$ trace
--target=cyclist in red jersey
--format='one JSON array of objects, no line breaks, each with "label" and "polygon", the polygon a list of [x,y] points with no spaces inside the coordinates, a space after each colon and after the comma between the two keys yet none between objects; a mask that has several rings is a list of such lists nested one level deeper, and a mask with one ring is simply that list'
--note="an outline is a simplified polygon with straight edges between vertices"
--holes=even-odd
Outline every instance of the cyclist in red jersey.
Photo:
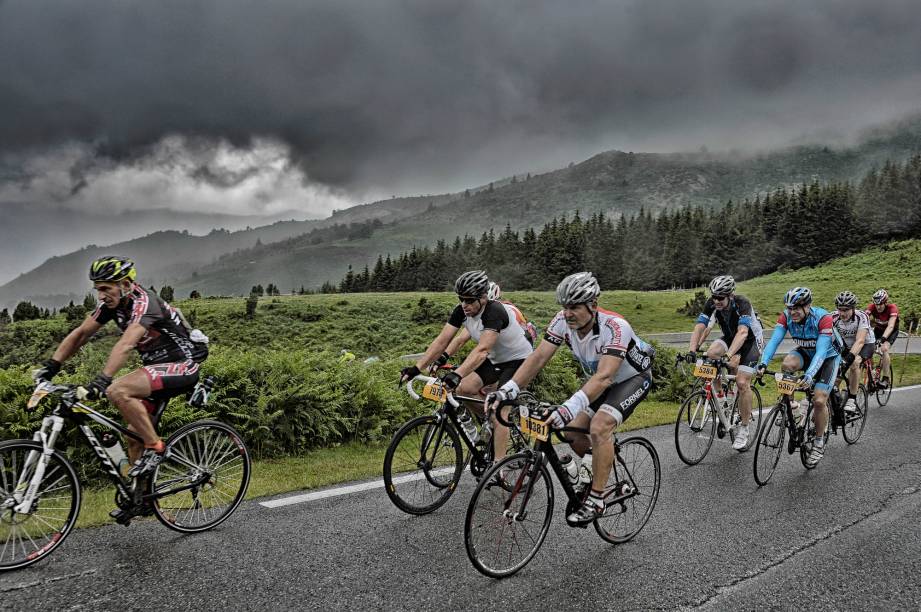
[{"label": "cyclist in red jersey", "polygon": [[[884,289],[880,289],[872,295],[872,301],[865,310],[870,319],[874,333],[879,343],[879,350],[881,354],[881,371],[888,374],[891,362],[890,349],[899,334],[899,310],[896,304],[889,301],[889,293]],[[881,380],[881,384],[888,386],[891,382],[885,374]]]}]

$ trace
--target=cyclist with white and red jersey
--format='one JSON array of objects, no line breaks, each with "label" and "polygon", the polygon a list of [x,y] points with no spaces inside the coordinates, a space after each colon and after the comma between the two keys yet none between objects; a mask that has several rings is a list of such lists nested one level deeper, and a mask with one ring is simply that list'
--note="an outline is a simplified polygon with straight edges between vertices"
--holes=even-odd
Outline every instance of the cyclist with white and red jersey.
[{"label": "cyclist with white and red jersey", "polygon": [[863,311],[855,310],[858,300],[856,295],[850,291],[842,291],[835,298],[836,311],[832,315],[834,325],[841,336],[845,349],[842,355],[842,369],[847,372],[848,390],[848,398],[845,404],[845,411],[850,412],[857,412],[856,395],[859,388],[859,370],[862,362],[872,357],[875,345],[875,336],[870,324],[869,316]]},{"label": "cyclist with white and red jersey", "polygon": [[591,491],[583,505],[567,517],[567,522],[573,526],[590,524],[604,513],[603,493],[614,462],[613,433],[632,413],[649,391],[652,383],[651,368],[653,348],[637,337],[629,323],[619,314],[601,309],[597,306],[600,287],[591,272],[581,272],[565,277],[556,290],[557,301],[564,307],[552,320],[545,331],[544,340],[507,383],[491,396],[490,403],[495,407],[500,401],[516,398],[520,390],[529,384],[563,344],[569,348],[588,378],[581,388],[552,412],[549,419],[555,428],[567,426],[589,429],[590,435],[567,432],[566,437],[574,452],[581,458],[592,449],[592,480]]},{"label": "cyclist with white and red jersey", "polygon": [[[197,330],[191,330],[179,312],[150,290],[135,282],[136,269],[132,259],[107,255],[91,263],[89,276],[98,295],[99,305],[81,324],[64,338],[53,354],[33,375],[37,380],[50,380],[59,372],[63,363],[73,355],[107,322],[114,321],[122,332],[101,372],[91,382],[77,388],[77,397],[83,401],[106,397],[116,405],[129,427],[143,439],[143,447],[132,439],[127,439],[129,458],[135,463],[127,475],[133,479],[151,473],[161,461],[165,446],[158,435],[149,414],[155,405],[149,400],[171,397],[191,389],[198,382],[200,365],[208,355],[207,338]],[[115,376],[136,349],[141,356],[142,367],[113,381]]]},{"label": "cyclist with white and red jersey", "polygon": [[[488,299],[488,277],[484,271],[476,270],[462,273],[455,282],[455,290],[460,300],[440,333],[417,362],[401,371],[401,383],[412,379],[433,364],[444,364],[452,354],[472,338],[478,344],[457,368],[444,376],[442,380],[447,388],[462,395],[476,396],[484,386],[506,383],[533,349],[517,319],[514,307]],[[494,454],[496,461],[505,456],[508,437],[508,429],[494,420]]]},{"label": "cyclist with white and red jersey", "polygon": [[879,350],[881,354],[881,372],[885,373],[880,381],[883,386],[888,386],[891,382],[886,374],[890,371],[890,348],[899,335],[899,310],[896,304],[889,301],[889,293],[884,289],[880,289],[873,294],[871,303],[866,307],[866,313],[870,318],[874,333],[879,344]]}]

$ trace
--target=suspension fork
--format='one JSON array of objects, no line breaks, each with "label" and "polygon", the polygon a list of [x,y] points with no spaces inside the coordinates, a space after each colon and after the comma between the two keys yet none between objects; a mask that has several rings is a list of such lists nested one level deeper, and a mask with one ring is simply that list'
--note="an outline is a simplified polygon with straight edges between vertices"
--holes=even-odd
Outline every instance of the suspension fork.
[{"label": "suspension fork", "polygon": [[[13,497],[19,502],[14,508],[15,513],[27,514],[32,511],[35,498],[54,449],[57,438],[63,428],[64,421],[62,417],[54,415],[43,418],[41,429],[33,435],[33,441],[41,443],[43,447],[42,451],[33,450],[29,452],[22,468]],[[30,478],[28,475],[34,465],[34,471]]]}]

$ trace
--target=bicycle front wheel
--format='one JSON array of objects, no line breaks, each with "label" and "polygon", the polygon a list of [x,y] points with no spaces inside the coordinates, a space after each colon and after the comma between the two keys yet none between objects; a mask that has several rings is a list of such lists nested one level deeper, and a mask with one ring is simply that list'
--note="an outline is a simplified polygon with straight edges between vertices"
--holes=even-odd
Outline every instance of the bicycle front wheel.
[{"label": "bicycle front wheel", "polygon": [[633,437],[618,443],[613,467],[605,487],[605,509],[603,515],[595,521],[594,526],[601,538],[612,543],[621,543],[629,541],[641,531],[650,518],[656,503],[660,487],[661,473],[659,458],[653,444],[642,437]]},{"label": "bicycle front wheel", "polygon": [[446,419],[439,420],[435,415],[424,415],[411,420],[398,430],[387,449],[384,460],[383,475],[387,495],[397,508],[409,514],[422,515],[432,512],[447,502],[459,483],[464,465],[464,451],[459,435]]},{"label": "bicycle front wheel", "polygon": [[771,411],[761,424],[754,455],[753,466],[754,478],[759,486],[766,485],[772,476],[783,450],[787,429],[786,416],[783,403],[778,403]]},{"label": "bicycle front wheel", "polygon": [[29,566],[45,558],[61,544],[73,528],[79,513],[81,497],[81,487],[75,471],[69,461],[56,450],[52,453],[39,483],[31,509],[23,512],[16,511],[36,471],[43,448],[42,444],[32,441],[15,440],[0,443],[0,571],[14,570]]},{"label": "bicycle front wheel", "polygon": [[849,444],[853,444],[857,442],[863,432],[868,414],[869,402],[869,398],[867,390],[865,386],[861,384],[858,391],[856,400],[857,408],[857,412],[851,413],[845,413],[846,418],[846,422],[843,428],[843,434],[845,441]]},{"label": "bicycle front wheel", "polygon": [[888,383],[885,387],[877,385],[875,394],[877,401],[880,406],[885,406],[888,402],[891,396],[892,391],[892,387],[894,384],[893,371],[891,361],[887,370],[889,371],[881,370],[880,375],[880,381],[884,377],[888,377]]},{"label": "bicycle front wheel", "polygon": [[716,430],[716,420],[711,403],[704,390],[699,390],[692,393],[681,405],[675,424],[675,439],[676,449],[680,459],[688,465],[694,465],[700,462],[707,454],[713,442]]},{"label": "bicycle front wheel", "polygon": [[535,555],[545,538],[551,522],[554,497],[553,488],[548,471],[544,465],[535,462],[529,453],[521,453],[504,458],[485,473],[471,498],[466,514],[464,531],[466,551],[471,562],[478,571],[492,578],[507,577],[522,569]]},{"label": "bicycle front wheel", "polygon": [[226,520],[242,502],[250,480],[251,462],[247,448],[238,433],[231,427],[221,422],[202,420],[184,426],[167,439],[164,458],[151,477],[149,492],[154,497],[152,506],[157,519],[168,528],[185,533],[199,532],[211,529]]}]

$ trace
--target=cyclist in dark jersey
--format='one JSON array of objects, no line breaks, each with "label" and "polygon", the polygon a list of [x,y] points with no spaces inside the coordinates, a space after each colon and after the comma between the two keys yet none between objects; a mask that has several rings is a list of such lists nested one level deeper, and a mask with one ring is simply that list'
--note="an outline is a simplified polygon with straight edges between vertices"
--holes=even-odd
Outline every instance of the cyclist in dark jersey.
[{"label": "cyclist in dark jersey", "polygon": [[[890,302],[888,292],[884,289],[880,289],[873,294],[872,299],[865,312],[869,316],[881,355],[881,371],[888,374],[891,362],[890,349],[899,334],[899,310],[896,304]],[[884,375],[880,382],[885,386],[891,384],[888,375]]]},{"label": "cyclist in dark jersey", "polygon": [[700,344],[704,341],[711,318],[715,316],[723,335],[711,344],[706,354],[706,358],[715,359],[725,355],[729,361],[730,368],[736,371],[736,383],[739,399],[740,424],[733,436],[733,448],[742,452],[747,449],[752,400],[751,383],[763,346],[763,329],[751,303],[745,296],[735,294],[736,283],[732,276],[718,276],[709,283],[711,294],[697,320],[689,346],[689,360],[696,360]]},{"label": "cyclist in dark jersey", "polygon": [[[45,361],[33,374],[35,378],[49,380],[61,369],[61,365],[82,346],[107,322],[114,321],[122,332],[101,372],[90,383],[78,388],[77,395],[82,400],[106,397],[116,405],[131,430],[136,432],[144,439],[143,448],[132,439],[128,440],[128,454],[134,464],[128,474],[132,478],[148,474],[160,463],[165,447],[149,416],[154,406],[152,400],[176,395],[194,386],[199,379],[199,366],[207,357],[207,338],[197,330],[190,330],[180,313],[151,291],[134,282],[136,270],[132,260],[108,255],[93,262],[90,269],[90,278],[98,295],[99,306],[59,344],[52,358]],[[142,367],[113,381],[114,377],[128,360],[133,350],[140,352]]]}]

